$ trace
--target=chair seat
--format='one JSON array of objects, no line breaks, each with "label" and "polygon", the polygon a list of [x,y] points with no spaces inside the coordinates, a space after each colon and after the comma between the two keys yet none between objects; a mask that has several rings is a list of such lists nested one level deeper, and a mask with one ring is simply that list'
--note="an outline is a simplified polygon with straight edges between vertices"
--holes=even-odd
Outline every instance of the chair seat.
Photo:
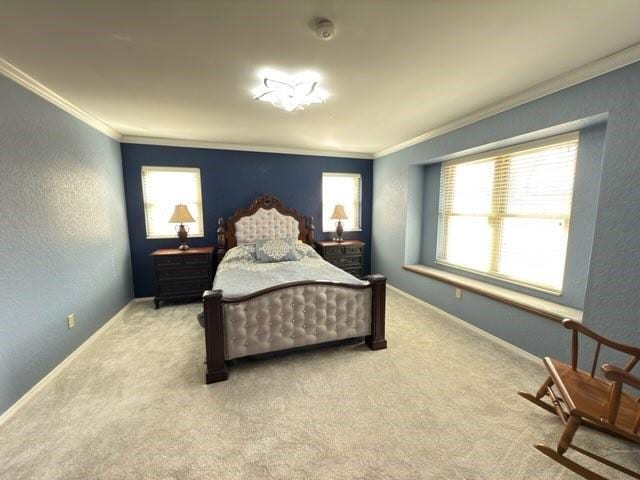
[{"label": "chair seat", "polygon": [[609,407],[609,398],[612,382],[592,376],[588,373],[580,370],[573,371],[571,366],[557,360],[546,357],[544,363],[550,374],[556,386],[570,413],[586,418],[597,424],[604,424],[611,427],[633,440],[640,441],[640,435],[633,432],[633,426],[640,411],[640,405],[637,400],[626,392],[622,393],[618,415],[614,426],[608,423]]}]

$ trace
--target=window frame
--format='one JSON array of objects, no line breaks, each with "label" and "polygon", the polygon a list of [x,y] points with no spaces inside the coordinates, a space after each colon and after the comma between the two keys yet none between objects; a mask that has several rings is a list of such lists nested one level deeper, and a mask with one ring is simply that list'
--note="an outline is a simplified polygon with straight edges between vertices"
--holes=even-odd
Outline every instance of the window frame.
[{"label": "window frame", "polygon": [[145,238],[148,240],[154,240],[173,239],[177,238],[177,233],[174,235],[149,235],[149,221],[147,213],[147,207],[146,194],[144,184],[144,171],[181,172],[197,172],[199,187],[197,190],[197,199],[200,206],[199,217],[195,220],[202,225],[202,234],[193,234],[189,233],[189,238],[205,238],[205,229],[202,196],[202,184],[201,171],[199,167],[185,167],[173,166],[151,165],[142,165],[140,169],[140,178],[142,191],[143,209],[143,213],[145,221]]},{"label": "window frame", "polygon": [[[567,231],[567,242],[564,261],[562,284],[557,290],[548,286],[524,281],[497,271],[485,271],[449,262],[438,257],[441,249],[440,241],[446,239],[445,235],[440,236],[441,220],[441,205],[438,205],[437,230],[437,240],[434,263],[443,266],[484,277],[497,280],[555,296],[561,296],[563,292],[567,265],[569,254],[570,237],[575,189],[575,184],[580,141],[580,131],[575,131],[542,139],[484,152],[451,160],[443,163],[443,167],[494,158],[496,169],[500,169],[500,157],[505,157],[538,148],[550,147],[556,144],[573,141],[577,142],[575,163],[576,167],[573,173],[573,183],[569,213],[565,216],[557,216],[563,218],[565,227]],[[499,238],[503,232],[502,227],[498,233],[498,240],[492,239],[490,255],[490,269],[494,269],[499,262]],[[487,217],[495,234],[497,220],[500,216],[495,213],[493,202],[495,202],[496,192],[494,183],[492,190],[492,211]],[[439,196],[439,204],[442,200],[442,189]],[[532,215],[525,218],[540,218]],[[442,183],[442,170],[439,177]],[[500,213],[504,209],[504,205],[501,206]]]},{"label": "window frame", "polygon": [[321,187],[322,229],[322,233],[328,233],[335,232],[336,228],[335,223],[329,228],[327,229],[324,224],[324,180],[325,176],[359,178],[359,196],[358,200],[359,212],[358,211],[359,224],[359,228],[344,228],[344,232],[362,232],[362,174],[357,172],[337,172],[323,171],[322,174]]}]

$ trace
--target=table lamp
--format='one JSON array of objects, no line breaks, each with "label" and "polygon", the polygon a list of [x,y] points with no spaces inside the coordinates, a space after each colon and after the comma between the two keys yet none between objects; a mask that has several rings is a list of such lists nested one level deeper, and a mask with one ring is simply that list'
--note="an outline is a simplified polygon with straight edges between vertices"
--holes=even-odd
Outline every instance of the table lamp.
[{"label": "table lamp", "polygon": [[344,206],[340,204],[336,204],[333,212],[330,219],[334,220],[338,220],[336,227],[336,238],[334,238],[334,241],[338,242],[342,242],[345,240],[342,238],[343,230],[343,226],[341,220],[348,218],[344,209]]},{"label": "table lamp", "polygon": [[179,250],[186,250],[190,247],[186,244],[188,235],[189,228],[184,226],[184,222],[190,223],[195,221],[195,220],[190,213],[186,205],[180,204],[176,205],[173,213],[168,223],[180,223],[176,226],[176,230],[180,243]]}]

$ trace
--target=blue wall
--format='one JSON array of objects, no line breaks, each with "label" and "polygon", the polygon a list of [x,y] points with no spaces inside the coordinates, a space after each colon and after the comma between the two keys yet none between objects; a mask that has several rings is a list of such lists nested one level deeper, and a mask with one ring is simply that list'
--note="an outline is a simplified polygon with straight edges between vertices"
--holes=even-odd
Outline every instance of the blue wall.
[{"label": "blue wall", "polygon": [[582,265],[582,271],[588,274],[584,304],[584,324],[629,343],[640,344],[640,296],[637,291],[640,280],[640,130],[640,62],[618,70],[378,159],[374,160],[373,249],[373,269],[388,276],[390,283],[536,355],[566,356],[568,336],[558,323],[468,292],[464,292],[462,300],[455,300],[452,286],[402,270],[406,259],[420,255],[420,247],[413,239],[416,227],[406,220],[425,213],[416,208],[415,194],[424,199],[425,192],[416,186],[415,169],[431,159],[440,161],[458,153],[471,153],[479,148],[492,148],[506,139],[530,140],[534,136],[543,136],[606,122],[601,175],[593,171],[588,172],[598,197],[589,265]]},{"label": "blue wall", "polygon": [[[0,296],[0,412],[5,410],[123,307],[128,303],[133,295],[120,150],[117,143],[8,79],[0,75],[0,197],[2,229],[0,256],[1,287]],[[68,313],[76,314],[76,327],[70,330],[65,326]]]},{"label": "blue wall", "polygon": [[176,239],[146,239],[141,178],[141,165],[187,166],[200,168],[202,187],[205,237],[190,240],[190,246],[216,245],[217,217],[228,217],[238,208],[246,207],[260,193],[270,193],[278,197],[288,206],[296,209],[303,214],[313,216],[316,229],[316,239],[329,238],[331,234],[322,234],[322,206],[322,172],[352,172],[362,174],[362,232],[345,232],[345,238],[358,239],[366,242],[365,265],[369,266],[371,238],[371,199],[373,161],[365,159],[357,159],[235,151],[128,144],[121,144],[125,185],[135,292],[136,297],[154,296],[153,272],[149,254],[157,248],[176,247]]}]

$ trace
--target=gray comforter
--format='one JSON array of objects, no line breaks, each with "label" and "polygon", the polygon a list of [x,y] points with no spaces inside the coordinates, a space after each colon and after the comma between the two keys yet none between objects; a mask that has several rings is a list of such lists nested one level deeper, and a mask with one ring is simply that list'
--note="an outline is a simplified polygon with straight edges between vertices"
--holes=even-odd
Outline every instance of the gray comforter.
[{"label": "gray comforter", "polygon": [[285,283],[309,280],[317,280],[332,281],[358,285],[366,283],[327,262],[309,245],[298,243],[296,249],[299,260],[273,263],[258,263],[255,254],[255,245],[245,245],[232,248],[225,255],[216,272],[213,288],[223,290],[223,296],[227,298],[241,297],[258,291]]}]

